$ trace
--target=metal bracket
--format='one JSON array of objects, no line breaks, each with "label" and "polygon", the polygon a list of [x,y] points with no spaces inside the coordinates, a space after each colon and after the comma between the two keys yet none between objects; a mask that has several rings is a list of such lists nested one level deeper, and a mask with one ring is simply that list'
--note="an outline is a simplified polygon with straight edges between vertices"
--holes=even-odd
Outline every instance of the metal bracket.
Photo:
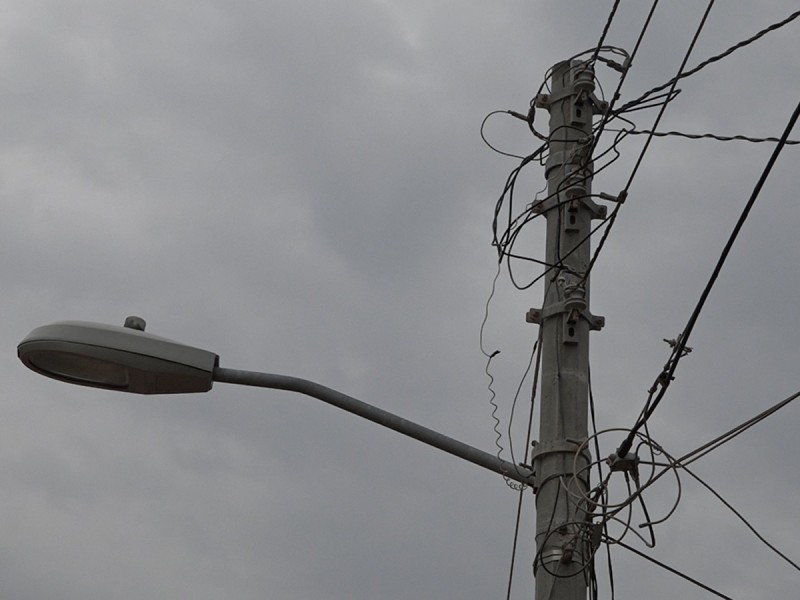
[{"label": "metal bracket", "polygon": [[[578,203],[590,212],[591,219],[596,220],[602,220],[606,218],[607,214],[607,207],[596,203],[587,195],[582,197],[575,197],[569,200],[567,206],[570,211],[575,210]],[[558,197],[552,197],[529,205],[529,210],[536,214],[543,214],[551,210],[560,204]],[[569,196],[579,196],[581,191],[573,187],[564,191]]]},{"label": "metal bracket", "polygon": [[[572,312],[563,301],[549,305],[541,309],[535,308],[531,308],[526,314],[526,323],[542,324],[544,320],[563,313],[567,313]],[[593,315],[588,309],[578,311],[578,316],[589,323],[590,330],[595,331],[601,330],[605,325],[605,317]],[[571,321],[567,318],[567,322]]]},{"label": "metal bracket", "polygon": [[[536,96],[534,100],[534,106],[537,108],[548,109],[553,104],[559,101],[563,100],[572,96],[576,96],[576,102],[582,100],[584,96],[584,91],[577,91],[571,88],[565,88],[558,94],[549,94],[541,93]],[[600,100],[593,92],[584,97],[593,108],[593,114],[604,114],[608,109],[610,103]]]}]

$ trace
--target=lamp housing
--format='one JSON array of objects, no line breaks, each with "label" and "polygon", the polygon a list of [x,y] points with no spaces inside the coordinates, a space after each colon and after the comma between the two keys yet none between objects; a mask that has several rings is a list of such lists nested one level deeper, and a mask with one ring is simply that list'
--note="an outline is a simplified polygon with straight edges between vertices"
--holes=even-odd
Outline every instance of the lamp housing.
[{"label": "lamp housing", "polygon": [[130,317],[124,327],[81,321],[63,321],[35,328],[18,346],[18,357],[28,368],[48,377],[70,383],[92,387],[143,394],[195,393],[209,391],[212,386],[213,373],[218,364],[218,357],[215,353],[185,345],[144,332],[144,320]]}]

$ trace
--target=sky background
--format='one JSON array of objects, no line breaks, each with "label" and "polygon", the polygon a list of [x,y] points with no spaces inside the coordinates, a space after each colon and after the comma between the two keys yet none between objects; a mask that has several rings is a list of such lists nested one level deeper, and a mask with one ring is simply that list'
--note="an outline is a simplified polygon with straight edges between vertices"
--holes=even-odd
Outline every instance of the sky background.
[{"label": "sky background", "polygon": [[[306,397],[218,384],[209,394],[167,397],[132,396],[61,384],[30,373],[15,357],[15,346],[33,327],[68,318],[121,325],[128,314],[146,318],[149,332],[215,351],[222,366],[310,378],[493,453],[494,432],[479,332],[497,263],[491,232],[493,208],[515,160],[493,153],[479,138],[480,121],[495,108],[524,112],[550,66],[597,44],[612,1],[525,2],[343,0],[336,2],[8,0],[0,20],[0,198],[2,338],[0,435],[0,596],[13,599],[337,599],[506,598],[518,495],[497,475]],[[662,340],[681,332],[732,228],[772,150],[772,145],[672,138],[653,140],[592,276],[592,313],[606,316],[606,329],[592,334],[592,379],[599,428],[630,428],[670,351]],[[674,455],[682,455],[800,389],[798,151],[785,147],[692,334],[692,351],[650,423],[652,436]],[[667,109],[660,130],[778,137],[795,106],[800,78],[800,22],[795,22],[680,83],[681,94]],[[708,492],[685,476],[680,504],[672,517],[656,529],[657,545],[649,554],[735,598],[795,598],[800,574],[772,553]],[[796,436],[800,407],[792,405],[696,464],[696,470],[783,552],[798,560]],[[483,330],[485,347],[501,353],[492,361],[505,458],[510,458],[506,427],[537,331],[524,314],[541,303],[541,287],[518,292],[502,274]],[[660,3],[621,93],[625,102],[675,75],[706,4],[685,0]],[[766,1],[715,5],[688,64],[694,65],[796,11],[794,1]],[[617,598],[709,598],[707,593],[618,547],[612,553]],[[533,597],[534,496],[524,494],[512,599]],[[521,121],[500,116],[488,121],[485,135],[503,151],[526,155],[538,145]],[[622,157],[594,180],[594,191],[614,194],[624,187],[645,139],[631,136],[618,147]],[[622,2],[605,42],[631,51],[650,3]],[[516,456],[524,452],[531,381],[523,386],[511,430]],[[516,204],[523,207],[545,183],[543,169],[532,164],[520,179]],[[654,516],[665,514],[677,490],[667,477],[645,497]],[[532,256],[544,256],[544,232],[537,222],[520,243]],[[617,86],[617,73],[599,67],[597,77],[608,95]],[[622,440],[618,433],[600,436],[601,452],[609,455]],[[653,110],[631,115],[641,130],[650,127]],[[610,598],[604,558],[600,560],[601,598]]]}]

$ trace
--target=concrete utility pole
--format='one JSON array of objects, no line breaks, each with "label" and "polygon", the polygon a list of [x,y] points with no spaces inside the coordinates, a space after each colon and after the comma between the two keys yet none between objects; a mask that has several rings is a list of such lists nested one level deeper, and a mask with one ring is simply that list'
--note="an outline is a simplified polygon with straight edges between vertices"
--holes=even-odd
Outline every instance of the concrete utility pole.
[{"label": "concrete utility pole", "polygon": [[588,564],[592,553],[587,516],[588,465],[592,461],[586,446],[576,458],[576,453],[588,435],[589,331],[602,328],[604,320],[589,313],[589,279],[584,277],[591,259],[589,237],[592,219],[605,218],[606,208],[595,204],[590,198],[592,174],[591,152],[593,148],[592,116],[601,103],[596,100],[593,66],[583,61],[560,62],[552,68],[551,94],[540,94],[536,101],[538,107],[547,109],[550,114],[550,150],[546,165],[549,197],[535,205],[534,210],[545,215],[547,223],[546,258],[548,265],[559,265],[546,275],[543,309],[530,309],[527,321],[541,324],[542,357],[541,361],[540,434],[533,453],[535,475],[537,556],[534,565],[536,581],[536,600],[585,600],[588,586]]}]

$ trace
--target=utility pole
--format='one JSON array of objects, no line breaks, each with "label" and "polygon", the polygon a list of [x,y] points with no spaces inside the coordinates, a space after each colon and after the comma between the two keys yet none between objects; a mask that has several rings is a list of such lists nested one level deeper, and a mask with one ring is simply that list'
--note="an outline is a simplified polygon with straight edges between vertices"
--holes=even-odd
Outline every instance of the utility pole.
[{"label": "utility pole", "polygon": [[591,524],[587,518],[592,508],[587,498],[591,458],[585,442],[588,436],[589,331],[603,327],[604,319],[589,313],[589,279],[586,275],[591,259],[589,240],[592,220],[605,218],[607,207],[595,205],[591,197],[593,135],[592,116],[602,105],[594,95],[594,69],[590,62],[574,60],[557,63],[552,69],[551,94],[540,94],[536,99],[536,106],[550,112],[549,135],[550,145],[545,174],[548,184],[548,197],[533,206],[533,210],[545,215],[547,224],[546,263],[554,266],[546,276],[543,308],[529,311],[527,320],[541,325],[541,366],[540,433],[533,452],[535,477],[537,553],[534,568],[536,583],[536,600],[585,600],[589,581],[589,564],[592,555]]}]

